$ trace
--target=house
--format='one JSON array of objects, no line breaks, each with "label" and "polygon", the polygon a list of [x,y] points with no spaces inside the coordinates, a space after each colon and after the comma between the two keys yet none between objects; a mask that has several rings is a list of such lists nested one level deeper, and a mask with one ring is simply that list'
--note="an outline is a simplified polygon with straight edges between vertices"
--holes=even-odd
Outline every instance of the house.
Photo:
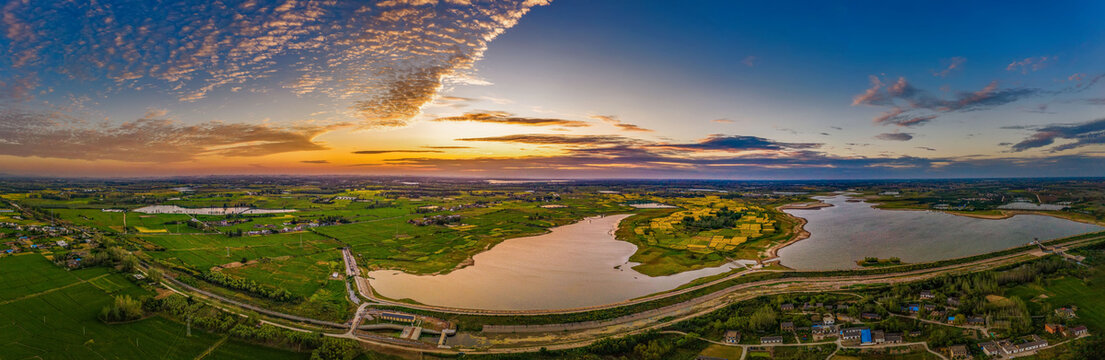
[{"label": "house", "polygon": [[1041,338],[1033,334],[1028,340],[1020,343],[1014,343],[1010,340],[992,341],[979,344],[985,354],[989,356],[1005,356],[1018,354],[1031,351],[1039,350],[1048,346],[1048,341]]},{"label": "house", "polygon": [[881,320],[881,315],[880,315],[876,313],[862,313],[860,317],[864,320]]},{"label": "house", "polygon": [[733,330],[730,330],[725,333],[723,340],[726,343],[732,344],[736,344],[740,342],[741,338],[741,332]]},{"label": "house", "polygon": [[913,330],[915,331],[911,331],[909,334],[910,337],[918,337],[922,336],[922,332],[919,330]]},{"label": "house", "polygon": [[981,317],[975,316],[971,316],[973,317],[968,317],[967,322],[969,325],[978,326],[984,326],[985,324],[985,319]]},{"label": "house", "polygon": [[927,290],[925,290],[920,292],[919,298],[923,300],[929,299],[933,299],[935,297],[934,296],[931,291]]},{"label": "house", "polygon": [[780,306],[780,310],[783,311],[792,311],[795,309],[794,304],[788,303],[787,304],[783,304]]},{"label": "house", "polygon": [[781,336],[770,336],[766,337],[762,337],[760,338],[761,344],[779,344],[783,343],[783,337]]},{"label": "house", "polygon": [[884,342],[893,344],[902,343],[902,334],[900,333],[886,333]]},{"label": "house", "polygon": [[782,322],[780,325],[781,330],[786,332],[795,331],[795,327],[793,323],[794,322]]},{"label": "house", "polygon": [[935,319],[937,320],[942,319],[946,316],[946,312],[944,311],[934,311],[929,314],[930,319]]},{"label": "house", "polygon": [[834,317],[830,314],[825,314],[822,318],[822,323],[826,325],[833,325],[835,321]]},{"label": "house", "polygon": [[958,307],[960,304],[958,298],[954,297],[948,297],[946,300],[947,305],[950,306]]},{"label": "house", "polygon": [[415,322],[415,318],[413,315],[409,315],[392,313],[385,312],[380,314],[380,318],[385,320],[398,322],[413,323]]},{"label": "house", "polygon": [[854,328],[849,328],[840,330],[840,336],[841,340],[861,340],[865,332],[869,338],[870,334],[870,330],[867,328],[852,327]]},{"label": "house", "polygon": [[56,245],[63,248],[68,246],[68,244],[66,241],[62,240],[58,240],[57,242],[56,240]]},{"label": "house", "polygon": [[948,348],[948,353],[952,359],[967,359],[971,357],[966,346],[964,345],[954,345],[949,347]]},{"label": "house", "polygon": [[990,356],[1001,356],[1001,349],[996,342],[992,341],[988,342],[980,343],[979,346],[982,350],[985,355]]},{"label": "house", "polygon": [[1047,332],[1051,334],[1061,333],[1065,330],[1064,329],[1063,325],[1059,324],[1055,324],[1049,323],[1044,325],[1044,330]]},{"label": "house", "polygon": [[920,311],[921,308],[919,304],[910,304],[907,306],[907,310],[912,313],[916,313]]},{"label": "house", "polygon": [[1068,336],[1081,336],[1088,335],[1088,329],[1082,325],[1067,329],[1066,328],[1064,334]]},{"label": "house", "polygon": [[1076,313],[1076,309],[1064,307],[1056,309],[1055,308],[1055,313],[1059,316],[1063,318],[1067,318],[1068,319],[1077,317]]},{"label": "house", "polygon": [[851,307],[847,304],[840,304],[835,307],[839,310],[847,310]]},{"label": "house", "polygon": [[933,304],[924,304],[923,306],[924,310],[930,312],[934,310],[935,310],[936,306]]},{"label": "house", "polygon": [[856,319],[847,314],[843,313],[838,313],[836,316],[836,320],[842,322],[856,322]]},{"label": "house", "polygon": [[881,344],[885,342],[885,332],[881,330],[875,330],[871,332],[871,337],[870,341],[865,341],[865,343],[868,343]]}]

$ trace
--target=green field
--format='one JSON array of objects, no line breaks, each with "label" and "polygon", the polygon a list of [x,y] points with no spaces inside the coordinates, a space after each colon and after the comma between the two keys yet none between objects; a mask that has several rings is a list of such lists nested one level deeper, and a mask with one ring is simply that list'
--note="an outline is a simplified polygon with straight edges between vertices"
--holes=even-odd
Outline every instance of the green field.
[{"label": "green field", "polygon": [[[108,325],[98,320],[97,315],[102,307],[112,302],[112,296],[124,294],[135,296],[146,295],[147,291],[131,283],[122,275],[109,272],[103,268],[69,271],[58,268],[37,253],[17,256],[0,258],[0,291],[4,300],[0,302],[0,359],[192,359],[203,353],[219,340],[219,336],[194,329],[189,338],[183,325],[158,316],[124,324]],[[224,351],[227,356],[250,354],[259,351],[277,359],[306,358],[305,354],[294,353],[246,344],[239,344]]]},{"label": "green field", "polygon": [[[1078,306],[1077,318],[1070,323],[1085,324],[1093,332],[1100,333],[1105,330],[1105,285],[1105,273],[1099,266],[1088,283],[1081,279],[1068,277],[1052,280],[1043,285],[1033,284],[1019,286],[1009,290],[1008,294],[1025,299],[1031,306],[1040,306],[1045,303],[1050,305],[1052,309],[1072,305]],[[1044,294],[1047,298],[1037,298]]]}]

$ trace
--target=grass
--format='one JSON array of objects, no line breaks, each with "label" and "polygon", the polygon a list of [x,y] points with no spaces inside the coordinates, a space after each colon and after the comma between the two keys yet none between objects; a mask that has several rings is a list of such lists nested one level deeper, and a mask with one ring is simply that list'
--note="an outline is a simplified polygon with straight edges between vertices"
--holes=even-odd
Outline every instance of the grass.
[{"label": "grass", "polygon": [[1099,284],[1105,284],[1105,271],[1098,267],[1089,283],[1078,278],[1066,277],[1050,281],[1043,285],[1035,284],[1022,285],[1009,290],[1006,295],[1017,296],[1027,301],[1035,299],[1042,294],[1048,297],[1028,303],[1039,307],[1039,302],[1050,304],[1052,308],[1074,305],[1078,306],[1077,318],[1071,322],[1078,324],[1085,324],[1093,332],[1100,333],[1105,330],[1105,288]]},{"label": "grass", "polygon": [[[5,359],[192,359],[202,353],[217,341],[220,336],[193,329],[192,336],[187,336],[184,325],[156,316],[130,323],[111,325],[100,322],[96,317],[102,307],[112,302],[115,295],[141,296],[149,293],[126,279],[123,275],[109,272],[103,268],[69,271],[57,267],[37,253],[0,258],[0,289],[4,299],[20,299],[0,305],[0,358]],[[278,359],[291,358],[288,354],[301,355],[242,343],[237,353],[262,352]]]},{"label": "grass", "polygon": [[723,345],[711,344],[702,351],[699,355],[726,359],[740,359],[742,352],[742,348],[738,347],[724,346]]}]

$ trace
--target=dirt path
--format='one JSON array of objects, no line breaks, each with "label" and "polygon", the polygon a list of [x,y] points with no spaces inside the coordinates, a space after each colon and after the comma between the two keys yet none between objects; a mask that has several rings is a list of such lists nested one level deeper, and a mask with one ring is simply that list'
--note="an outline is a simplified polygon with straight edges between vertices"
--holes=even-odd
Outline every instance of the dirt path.
[{"label": "dirt path", "polygon": [[229,336],[225,336],[212,345],[202,353],[196,356],[193,360],[201,360],[207,356],[217,348],[227,341],[228,337]]}]

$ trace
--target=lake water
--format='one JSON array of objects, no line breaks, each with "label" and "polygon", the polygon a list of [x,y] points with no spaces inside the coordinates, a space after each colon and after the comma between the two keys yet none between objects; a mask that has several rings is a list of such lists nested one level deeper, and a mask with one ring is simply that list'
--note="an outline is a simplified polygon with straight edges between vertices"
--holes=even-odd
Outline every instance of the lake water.
[{"label": "lake water", "polygon": [[791,209],[784,212],[807,219],[806,230],[810,232],[810,237],[781,249],[778,253],[783,265],[800,270],[824,270],[857,268],[855,261],[871,256],[881,258],[898,257],[909,263],[927,262],[976,255],[1024,245],[1036,238],[1042,240],[1058,238],[1089,232],[1100,231],[1102,227],[1043,215],[1018,215],[1011,218],[998,220],[972,218],[931,211],[906,211],[874,209],[866,202],[848,202],[845,195],[817,198],[835,206],[813,210]]},{"label": "lake water", "polygon": [[413,275],[393,270],[381,270],[368,273],[371,284],[380,295],[395,299],[409,298],[425,304],[466,308],[515,310],[575,308],[613,303],[675,288],[697,278],[727,272],[740,265],[732,264],[686,272],[670,276],[650,277],[630,269],[636,264],[627,260],[637,250],[635,245],[615,239],[614,232],[618,223],[629,214],[584,219],[580,222],[551,229],[548,234],[507,240],[487,251],[474,256],[474,265],[443,275]]}]

